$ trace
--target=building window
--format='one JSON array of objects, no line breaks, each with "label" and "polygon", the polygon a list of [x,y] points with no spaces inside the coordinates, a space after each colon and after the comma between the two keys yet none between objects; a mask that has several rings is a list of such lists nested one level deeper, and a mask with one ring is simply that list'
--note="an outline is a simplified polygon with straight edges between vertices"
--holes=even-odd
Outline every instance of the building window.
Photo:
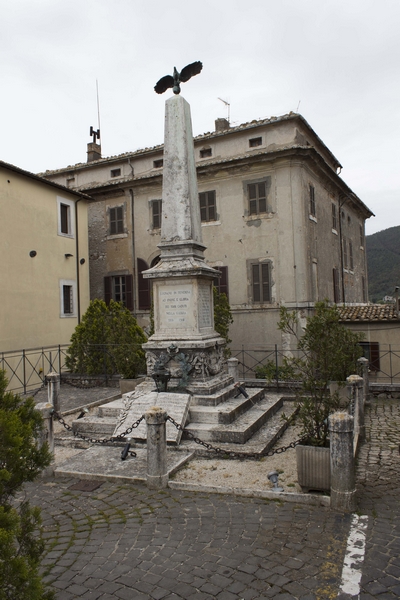
[{"label": "building window", "polygon": [[158,168],[156,169],[163,167],[163,159],[153,160],[153,168]]},{"label": "building window", "polygon": [[152,221],[152,227],[153,229],[157,229],[161,228],[162,205],[162,200],[160,199],[156,199],[158,200],[152,200],[151,205],[152,217],[151,215]]},{"label": "building window", "polygon": [[142,273],[149,268],[147,263],[143,259],[137,258],[138,284],[138,298],[139,310],[150,310],[151,305],[150,280],[144,278]]},{"label": "building window", "polygon": [[336,206],[333,202],[332,204],[332,229],[337,230],[337,213]]},{"label": "building window", "polygon": [[255,137],[257,138],[253,138],[249,139],[249,147],[254,147],[261,146],[262,144],[262,137]]},{"label": "building window", "polygon": [[216,221],[216,194],[214,190],[199,193],[199,197],[201,220],[203,222]]},{"label": "building window", "polygon": [[76,317],[76,285],[75,281],[69,280],[60,280],[60,317]]},{"label": "building window", "polygon": [[256,183],[248,184],[249,215],[255,215],[268,212],[267,207],[267,187],[265,182]]},{"label": "building window", "polygon": [[113,207],[109,209],[109,216],[110,226],[109,230],[111,235],[115,235],[119,234],[124,233],[124,206],[119,206],[117,207]]},{"label": "building window", "polygon": [[105,301],[107,305],[109,304],[111,299],[124,305],[129,310],[133,310],[133,279],[132,275],[119,275],[117,276],[108,276],[104,278],[104,291]]},{"label": "building window", "polygon": [[270,266],[270,262],[262,263],[251,264],[252,298],[254,303],[264,303],[271,302]]},{"label": "building window", "polygon": [[205,148],[200,150],[200,158],[204,158],[211,157],[212,155],[212,149],[210,148]]},{"label": "building window", "polygon": [[58,224],[58,235],[69,237],[74,237],[75,222],[75,218],[74,209],[75,205],[74,202],[63,198],[57,197]]},{"label": "building window", "polygon": [[110,173],[111,174],[111,178],[113,178],[121,176],[121,169],[119,168],[115,168],[117,169],[112,169]]},{"label": "building window", "polygon": [[63,312],[66,316],[67,315],[73,314],[73,287],[70,285],[63,285]]},{"label": "building window", "polygon": [[226,266],[219,266],[217,267],[213,267],[217,270],[221,272],[221,276],[214,279],[214,285],[217,289],[220,294],[223,293],[229,298],[228,289],[228,267]]},{"label": "building window", "polygon": [[315,194],[315,190],[314,186],[310,185],[309,188],[310,208],[309,206],[310,214],[311,216],[316,217],[316,213]]},{"label": "building window", "polygon": [[363,247],[364,247],[364,228],[362,224],[361,223],[359,227],[360,237],[360,246]]},{"label": "building window", "polygon": [[362,347],[364,357],[369,360],[369,370],[375,372],[380,371],[380,358],[379,343],[375,342],[360,342],[360,346]]},{"label": "building window", "polygon": [[340,298],[339,277],[339,273],[337,269],[333,267],[333,293],[334,303],[337,303],[336,304],[340,302]]},{"label": "building window", "polygon": [[354,266],[353,249],[352,242],[350,239],[348,244],[349,248],[349,266],[350,270],[354,270]]},{"label": "building window", "polygon": [[342,240],[343,252],[343,264],[344,268],[347,268],[348,266],[348,262],[347,245],[347,241],[345,237],[344,236]]}]

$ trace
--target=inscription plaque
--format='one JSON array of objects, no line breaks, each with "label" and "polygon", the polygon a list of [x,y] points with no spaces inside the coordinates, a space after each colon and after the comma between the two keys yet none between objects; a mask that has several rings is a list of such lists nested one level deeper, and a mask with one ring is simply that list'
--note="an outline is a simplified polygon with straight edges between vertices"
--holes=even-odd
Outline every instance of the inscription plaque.
[{"label": "inscription plaque", "polygon": [[190,284],[180,287],[167,285],[159,288],[159,302],[160,320],[161,328],[186,328],[191,325],[190,312],[192,308],[192,286]]},{"label": "inscription plaque", "polygon": [[212,325],[211,313],[210,290],[209,286],[201,286],[198,291],[199,291],[198,313],[199,317],[199,328],[211,327]]}]

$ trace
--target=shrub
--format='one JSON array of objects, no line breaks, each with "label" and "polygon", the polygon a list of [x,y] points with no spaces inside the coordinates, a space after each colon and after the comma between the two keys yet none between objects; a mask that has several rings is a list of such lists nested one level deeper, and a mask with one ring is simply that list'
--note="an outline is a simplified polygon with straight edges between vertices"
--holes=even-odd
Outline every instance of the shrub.
[{"label": "shrub", "polygon": [[297,347],[300,352],[299,357],[287,358],[288,362],[298,375],[301,382],[301,388],[298,393],[299,417],[302,427],[302,435],[310,435],[307,441],[309,445],[328,446],[328,416],[340,408],[339,394],[330,394],[329,386],[332,381],[345,381],[350,374],[357,372],[357,359],[363,354],[359,343],[363,336],[352,332],[340,323],[337,305],[330,306],[327,300],[316,303],[314,315],[308,318],[306,328],[303,335],[299,337],[297,316],[295,312],[290,312],[286,307],[281,307],[278,328],[283,332],[292,334],[297,340]]},{"label": "shrub", "polygon": [[146,371],[145,360],[145,354],[141,347],[147,338],[128,309],[121,304],[112,300],[108,306],[104,301],[97,299],[91,302],[81,322],[76,328],[71,338],[71,344],[67,352],[66,365],[71,372],[89,375],[95,375],[119,373],[125,378],[133,378]]},{"label": "shrub", "polygon": [[[229,337],[229,329],[230,325],[233,321],[232,315],[228,299],[225,293],[219,293],[216,287],[213,285],[214,303],[214,329],[219,335],[225,339],[227,346],[232,341]],[[230,350],[225,347],[225,355],[230,356]]]},{"label": "shrub", "polygon": [[36,441],[43,427],[41,415],[36,409],[32,398],[24,399],[10,392],[6,392],[7,382],[4,371],[0,371],[0,583],[0,600],[49,600],[55,597],[52,591],[46,590],[39,573],[40,560],[44,550],[44,544],[39,531],[41,521],[39,508],[31,507],[28,501],[18,502],[14,498],[25,482],[33,481],[43,469],[49,465],[52,457],[46,444],[39,448]]}]

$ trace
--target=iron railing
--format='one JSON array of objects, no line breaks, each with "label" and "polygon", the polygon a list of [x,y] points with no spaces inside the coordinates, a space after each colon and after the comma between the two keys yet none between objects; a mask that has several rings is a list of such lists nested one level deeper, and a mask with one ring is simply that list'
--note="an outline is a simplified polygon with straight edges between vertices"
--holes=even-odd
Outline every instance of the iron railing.
[{"label": "iron railing", "polygon": [[[8,381],[8,390],[20,393],[25,393],[34,391],[44,383],[46,375],[51,371],[55,371],[61,374],[68,372],[66,361],[68,345],[58,345],[39,348],[27,349],[4,352],[0,352],[0,369],[5,370]],[[231,357],[238,359],[239,365],[239,375],[242,380],[265,378],[266,373],[278,388],[291,378],[285,370],[285,357],[301,357],[297,350],[283,350],[276,345],[251,348],[243,346],[239,348],[231,348]],[[379,361],[375,352],[374,359],[370,366],[370,383],[400,384],[400,347],[380,344],[379,349]],[[104,345],[97,345],[96,350],[99,354],[99,372],[96,377],[103,378],[106,384],[110,377],[117,374],[115,358],[117,351],[122,351],[118,345]]]}]

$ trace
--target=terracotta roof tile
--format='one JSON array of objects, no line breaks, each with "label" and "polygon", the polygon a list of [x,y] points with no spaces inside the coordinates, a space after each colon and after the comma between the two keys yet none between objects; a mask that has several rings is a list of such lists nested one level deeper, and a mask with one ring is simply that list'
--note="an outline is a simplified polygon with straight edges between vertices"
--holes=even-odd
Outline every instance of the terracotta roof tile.
[{"label": "terracotta roof tile", "polygon": [[399,317],[396,308],[394,304],[370,304],[366,305],[359,305],[338,307],[341,321],[355,321],[359,322],[364,321],[386,321],[399,320]]}]

